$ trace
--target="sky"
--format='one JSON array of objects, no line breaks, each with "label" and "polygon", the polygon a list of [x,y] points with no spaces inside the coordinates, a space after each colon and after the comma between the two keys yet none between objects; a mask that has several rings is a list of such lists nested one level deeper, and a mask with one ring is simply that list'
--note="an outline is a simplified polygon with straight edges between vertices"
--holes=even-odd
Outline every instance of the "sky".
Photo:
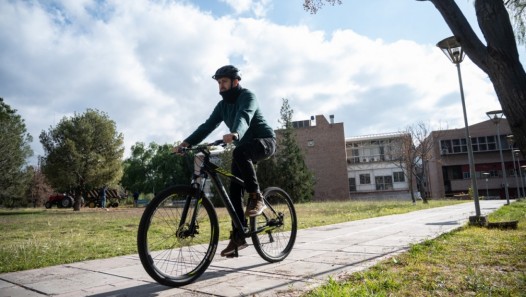
[{"label": "sky", "polygon": [[[125,157],[129,156],[131,146],[138,142],[163,144],[181,141],[206,119],[220,98],[216,82],[211,77],[217,68],[232,63],[241,70],[241,85],[255,93],[263,112],[272,128],[279,128],[280,109],[285,97],[294,111],[293,120],[307,120],[313,115],[334,116],[335,122],[343,122],[346,137],[402,131],[418,122],[423,122],[433,129],[462,128],[464,124],[457,72],[455,67],[436,46],[436,42],[453,35],[431,2],[410,0],[382,0],[366,1],[344,0],[342,5],[325,5],[316,15],[303,10],[303,0],[78,0],[74,1],[0,0],[0,97],[20,114],[34,140],[31,144],[35,157],[44,154],[39,138],[40,133],[54,127],[64,118],[84,113],[88,108],[106,112],[124,137]],[[487,120],[486,111],[501,109],[492,85],[487,76],[466,57],[461,67],[469,125]],[[458,0],[458,4],[479,36],[471,0]],[[223,124],[206,139],[215,140],[228,131]],[[525,46],[518,48],[524,66]]]}]

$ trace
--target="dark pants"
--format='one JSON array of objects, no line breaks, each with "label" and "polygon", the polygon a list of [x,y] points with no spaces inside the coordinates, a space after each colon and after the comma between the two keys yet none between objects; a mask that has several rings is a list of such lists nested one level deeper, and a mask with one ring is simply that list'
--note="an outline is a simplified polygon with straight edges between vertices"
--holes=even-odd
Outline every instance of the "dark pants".
[{"label": "dark pants", "polygon": [[246,219],[245,219],[242,199],[245,190],[249,193],[259,192],[260,191],[255,169],[254,164],[273,155],[276,150],[276,142],[275,138],[258,138],[238,146],[233,150],[232,173],[237,176],[243,179],[245,183],[245,188],[235,182],[231,182],[230,187],[230,197],[237,215],[245,226],[246,224]]}]

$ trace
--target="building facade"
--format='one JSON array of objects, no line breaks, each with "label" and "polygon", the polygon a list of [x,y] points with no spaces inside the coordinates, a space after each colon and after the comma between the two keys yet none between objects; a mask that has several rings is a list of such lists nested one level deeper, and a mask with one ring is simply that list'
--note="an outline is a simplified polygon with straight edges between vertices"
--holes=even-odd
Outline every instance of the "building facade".
[{"label": "building facade", "polygon": [[349,190],[352,199],[403,199],[403,200],[411,198],[409,179],[413,179],[413,176],[406,170],[404,162],[400,162],[400,139],[408,135],[400,133],[387,133],[381,134],[352,137],[346,139],[347,170],[347,174],[349,181]]},{"label": "building facade", "polygon": [[342,200],[349,199],[349,188],[347,174],[344,128],[343,123],[335,123],[332,115],[329,123],[323,115],[317,115],[309,120],[301,121],[296,121],[292,123],[295,130],[295,136],[298,144],[304,153],[306,165],[314,175],[315,180],[314,191],[314,201],[337,200]]},{"label": "building facade", "polygon": [[[520,167],[524,165],[524,156],[514,149],[508,140],[511,130],[506,119],[501,119],[498,127],[490,120],[469,126],[470,135],[473,151],[477,185],[479,197],[490,199],[506,199],[506,183],[508,187],[509,198],[519,197],[524,184],[524,177],[520,171]],[[424,186],[427,195],[432,198],[453,197],[461,197],[468,193],[471,186],[470,170],[468,158],[465,128],[448,130],[434,131],[430,134],[433,142],[433,149],[424,171],[426,182]],[[498,137],[499,133],[502,150],[503,162],[501,161]],[[502,170],[502,162],[504,163],[506,179]]]}]

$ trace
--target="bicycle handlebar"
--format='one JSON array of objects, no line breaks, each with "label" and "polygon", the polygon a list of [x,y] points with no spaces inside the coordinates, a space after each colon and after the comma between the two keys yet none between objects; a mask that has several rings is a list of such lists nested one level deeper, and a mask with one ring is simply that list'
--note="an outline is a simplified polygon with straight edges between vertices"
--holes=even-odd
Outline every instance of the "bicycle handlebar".
[{"label": "bicycle handlebar", "polygon": [[199,144],[199,145],[192,146],[181,148],[180,153],[184,154],[185,153],[188,151],[197,151],[205,149],[212,146],[222,146],[222,147],[226,146],[226,143],[222,140],[216,140],[216,141],[208,143]]}]

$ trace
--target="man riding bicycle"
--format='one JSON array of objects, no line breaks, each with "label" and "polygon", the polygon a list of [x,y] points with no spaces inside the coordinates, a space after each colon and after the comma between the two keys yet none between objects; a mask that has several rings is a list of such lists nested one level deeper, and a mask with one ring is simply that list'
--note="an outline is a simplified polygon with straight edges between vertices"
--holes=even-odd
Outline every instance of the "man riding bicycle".
[{"label": "man riding bicycle", "polygon": [[[254,217],[260,215],[266,207],[259,186],[254,166],[255,162],[265,159],[273,155],[276,149],[276,136],[273,130],[267,123],[261,112],[255,95],[250,91],[239,84],[241,77],[237,68],[231,65],[227,65],[218,69],[212,77],[218,82],[219,90],[222,100],[218,102],[209,118],[202,124],[178,146],[174,148],[174,152],[180,152],[182,148],[200,143],[223,122],[229,127],[230,133],[224,135],[222,140],[226,143],[234,143],[236,147],[233,151],[232,173],[245,181],[245,188],[235,182],[231,182],[230,189],[230,196],[237,215],[245,227],[247,222],[245,217]],[[231,256],[237,250],[247,247],[244,237],[235,235],[241,230],[233,230],[227,247],[221,252],[221,256]],[[244,213],[242,199],[245,189],[249,195],[246,211]]]}]

